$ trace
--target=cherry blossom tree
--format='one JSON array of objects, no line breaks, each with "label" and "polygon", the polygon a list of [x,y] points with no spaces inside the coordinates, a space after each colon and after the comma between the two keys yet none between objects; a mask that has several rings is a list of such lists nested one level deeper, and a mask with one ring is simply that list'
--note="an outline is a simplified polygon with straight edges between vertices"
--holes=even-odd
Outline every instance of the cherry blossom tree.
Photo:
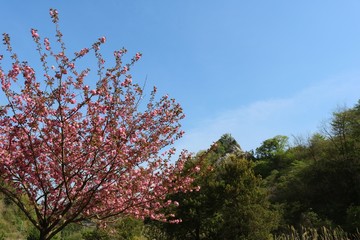
[{"label": "cherry blossom tree", "polygon": [[[50,9],[50,16],[56,28],[56,39],[58,43],[54,47],[48,38],[42,39],[36,29],[30,30],[42,65],[41,74],[14,53],[8,34],[3,34],[3,41],[11,63],[0,65],[0,77],[3,94],[7,101],[0,110],[0,191],[19,207],[40,233],[40,239],[50,239],[69,224],[89,220],[101,222],[120,215],[130,215],[140,218],[148,217],[159,220],[166,220],[168,216],[161,213],[161,208],[178,204],[165,199],[168,193],[191,190],[191,172],[184,173],[183,167],[190,155],[184,151],[180,154],[179,160],[171,165],[170,160],[175,151],[170,145],[183,135],[179,122],[184,116],[181,106],[167,96],[156,98],[156,87],[146,99],[143,95],[143,88],[133,82],[128,70],[142,57],[139,52],[126,64],[121,63],[123,56],[127,51],[123,49],[114,52],[114,66],[107,68],[99,48],[106,42],[105,36],[100,38],[90,47],[81,49],[72,56],[67,55],[62,33],[59,29],[58,10]],[[85,80],[91,69],[78,69],[77,62],[93,52],[97,60],[96,85]],[[5,56],[0,55],[0,63],[5,61]]]}]

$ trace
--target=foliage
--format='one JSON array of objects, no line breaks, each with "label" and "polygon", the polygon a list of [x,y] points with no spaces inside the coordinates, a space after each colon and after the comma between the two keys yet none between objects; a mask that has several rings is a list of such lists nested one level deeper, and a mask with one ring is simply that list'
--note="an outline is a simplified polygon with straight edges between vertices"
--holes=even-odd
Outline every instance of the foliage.
[{"label": "foliage", "polygon": [[84,232],[83,234],[83,238],[86,240],[111,240],[110,236],[109,235],[105,230],[101,229],[97,229],[93,231]]},{"label": "foliage", "polygon": [[143,225],[142,221],[129,217],[119,219],[114,223],[107,225],[106,229],[102,229],[96,228],[90,231],[83,232],[83,236],[84,240],[103,240],[107,239],[118,240],[130,240],[142,237]]},{"label": "foliage", "polygon": [[27,235],[27,236],[26,240],[38,240],[40,238],[40,234],[38,230],[37,229],[33,227],[34,228],[31,228]]},{"label": "foliage", "polygon": [[346,211],[346,229],[351,232],[356,232],[354,231],[360,230],[360,206],[353,206],[353,205],[349,207],[348,208]]},{"label": "foliage", "polygon": [[355,233],[360,226],[357,222],[357,207],[360,203],[360,143],[359,128],[360,116],[359,103],[353,108],[344,110],[334,113],[333,118],[326,128],[323,128],[322,133],[317,133],[310,137],[307,144],[298,145],[288,148],[284,153],[291,164],[284,167],[276,168],[266,177],[265,182],[268,189],[271,189],[271,202],[283,205],[284,214],[283,225],[289,224],[299,227],[304,224],[307,227],[335,226],[339,225],[351,233]]},{"label": "foliage", "polygon": [[288,137],[279,135],[269,139],[263,141],[262,145],[256,149],[256,152],[257,158],[263,159],[261,158],[274,158],[278,155],[281,154],[285,151],[288,144]]},{"label": "foliage", "polygon": [[288,166],[288,162],[287,149],[288,151],[288,137],[279,135],[272,138],[265,140],[260,147],[256,148],[255,154],[256,158],[255,172],[265,178],[270,175],[273,170],[279,170]]},{"label": "foliage", "polygon": [[172,195],[171,199],[179,202],[179,206],[176,210],[176,217],[181,218],[182,222],[174,224],[151,223],[159,229],[163,229],[167,237],[164,239],[268,239],[271,231],[277,226],[278,214],[272,210],[270,204],[266,198],[267,194],[260,186],[261,179],[257,178],[252,169],[252,163],[241,157],[241,153],[237,144],[223,144],[223,140],[226,139],[225,143],[229,143],[227,135],[215,143],[211,149],[198,155],[193,161],[201,165],[201,171],[195,179],[194,184],[199,185],[202,189],[198,192],[194,192],[180,193]]},{"label": "foliage", "polygon": [[299,231],[297,230],[293,227],[289,227],[289,228],[286,233],[281,234],[274,237],[274,240],[343,240],[360,239],[360,232],[359,232],[352,234],[347,233],[342,229],[338,227],[333,229],[324,227],[322,227],[319,229],[302,227]]},{"label": "foliage", "polygon": [[[102,221],[118,215],[132,215],[138,218],[149,216],[153,219],[163,220],[167,217],[158,210],[173,204],[164,201],[166,194],[188,189],[192,179],[181,171],[189,155],[183,151],[177,164],[168,164],[175,151],[172,147],[162,155],[160,151],[182,136],[179,122],[184,116],[180,105],[166,96],[156,100],[156,88],[152,91],[148,104],[142,105],[143,89],[133,82],[128,70],[142,57],[138,52],[128,65],[121,62],[126,50],[122,49],[114,52],[115,65],[107,69],[99,48],[106,42],[105,37],[101,37],[89,48],[84,48],[72,56],[68,55],[59,26],[58,12],[52,8],[49,13],[56,28],[56,39],[60,46],[59,49],[51,45],[48,38],[41,39],[36,29],[31,30],[32,38],[36,44],[43,70],[40,74],[25,61],[21,62],[17,55],[13,52],[9,34],[3,34],[3,40],[11,59],[11,67],[7,71],[0,67],[1,86],[8,103],[0,109],[0,191],[19,207],[29,220],[40,232],[40,239],[50,239],[71,223],[81,222],[87,219]],[[93,51],[98,62],[97,80],[95,85],[84,80],[91,69],[79,69],[81,59]],[[1,54],[0,63],[6,58]]]},{"label": "foliage", "polygon": [[26,218],[19,209],[15,206],[11,202],[5,201],[4,197],[0,194],[0,239],[24,239],[27,234],[27,233],[30,228],[28,221],[26,221]]}]

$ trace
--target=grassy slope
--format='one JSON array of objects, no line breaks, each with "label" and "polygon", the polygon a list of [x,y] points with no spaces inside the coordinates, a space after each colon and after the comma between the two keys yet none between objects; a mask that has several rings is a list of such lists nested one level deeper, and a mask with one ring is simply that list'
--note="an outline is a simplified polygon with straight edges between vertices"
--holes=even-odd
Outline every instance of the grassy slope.
[{"label": "grassy slope", "polygon": [[29,223],[26,220],[22,213],[17,210],[16,206],[15,206],[11,204],[6,204],[3,197],[1,195],[0,198],[0,239],[13,240],[17,240],[26,239],[27,232],[30,227]]}]

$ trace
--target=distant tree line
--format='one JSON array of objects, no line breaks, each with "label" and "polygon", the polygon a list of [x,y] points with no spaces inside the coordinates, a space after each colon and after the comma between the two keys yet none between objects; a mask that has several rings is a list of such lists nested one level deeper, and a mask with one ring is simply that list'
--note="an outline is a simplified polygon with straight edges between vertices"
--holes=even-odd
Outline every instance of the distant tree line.
[{"label": "distant tree line", "polygon": [[201,192],[191,192],[172,195],[171,198],[178,201],[181,205],[176,210],[176,215],[184,221],[175,225],[157,222],[150,222],[167,235],[164,239],[270,239],[295,231],[300,233],[306,229],[311,229],[320,233],[325,229],[337,229],[350,237],[356,235],[359,240],[360,218],[360,100],[353,108],[343,109],[333,113],[331,121],[318,132],[307,138],[296,138],[294,143],[290,143],[289,138],[281,135],[265,140],[255,151],[245,152],[241,151],[240,147],[229,134],[223,136],[210,151],[199,153],[194,159],[195,164],[202,163],[202,172],[194,183],[201,186]]}]

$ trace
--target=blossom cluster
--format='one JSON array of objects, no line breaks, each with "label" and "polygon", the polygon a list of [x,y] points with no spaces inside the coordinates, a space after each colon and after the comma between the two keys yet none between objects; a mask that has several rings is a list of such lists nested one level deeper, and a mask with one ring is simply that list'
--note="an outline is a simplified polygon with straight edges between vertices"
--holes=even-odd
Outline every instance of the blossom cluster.
[{"label": "blossom cluster", "polygon": [[[42,43],[38,30],[32,29],[31,34],[39,53],[44,73],[40,74],[26,62],[20,62],[11,47],[9,35],[5,34],[3,41],[13,61],[11,69],[5,70],[0,66],[0,77],[2,89],[9,103],[2,107],[0,114],[0,177],[6,184],[0,186],[0,191],[4,193],[21,208],[38,228],[51,226],[55,229],[61,218],[63,224],[94,218],[101,220],[121,214],[130,214],[139,218],[149,217],[165,221],[168,217],[159,210],[170,205],[177,206],[177,202],[166,201],[166,195],[173,192],[190,190],[192,179],[190,174],[183,174],[184,164],[190,156],[185,150],[180,154],[179,159],[175,164],[171,164],[171,156],[176,152],[172,149],[161,154],[161,150],[169,146],[183,135],[179,122],[184,116],[181,106],[174,100],[166,96],[156,99],[156,88],[151,92],[149,100],[145,106],[140,107],[143,96],[143,89],[132,81],[129,69],[142,57],[141,53],[137,53],[128,64],[123,64],[122,59],[127,51],[123,49],[114,52],[115,62],[113,67],[104,67],[105,61],[100,53],[100,46],[106,42],[106,37],[101,37],[90,48],[84,48],[72,56],[68,56],[58,25],[58,10],[50,9],[50,15],[56,26],[56,38],[60,45],[60,51],[56,52],[52,49],[49,38],[44,38]],[[76,69],[76,61],[93,51],[98,61],[98,80],[95,85],[86,84],[89,69],[80,70]],[[33,216],[22,201],[24,194],[27,198],[35,212],[37,217]],[[57,65],[49,67],[48,57],[53,58]],[[21,87],[13,86],[16,81]],[[1,54],[0,61],[5,58]],[[23,79],[22,85],[18,80]],[[181,222],[176,219],[172,222]]]}]

